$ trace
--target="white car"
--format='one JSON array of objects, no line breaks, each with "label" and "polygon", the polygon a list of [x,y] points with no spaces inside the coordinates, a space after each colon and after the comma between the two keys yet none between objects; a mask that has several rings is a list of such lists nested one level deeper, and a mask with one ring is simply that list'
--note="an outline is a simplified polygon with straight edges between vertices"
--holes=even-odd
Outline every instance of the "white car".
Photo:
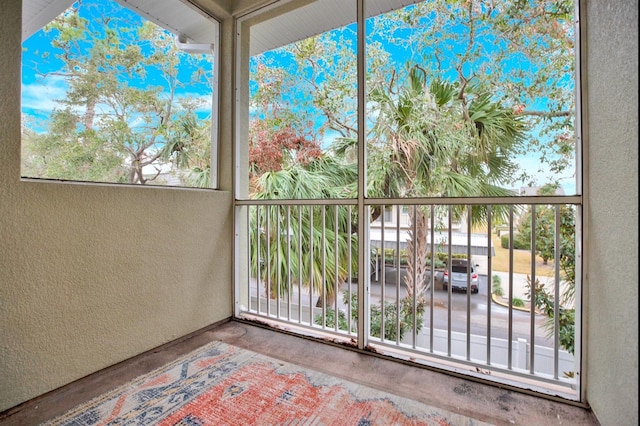
[{"label": "white car", "polygon": [[[449,286],[450,281],[452,290],[456,290],[467,291],[467,285],[470,281],[471,291],[473,294],[478,293],[479,289],[478,284],[478,276],[477,269],[478,265],[471,264],[470,267],[467,259],[453,259],[451,263],[451,271],[445,268],[443,279],[443,288],[446,292]],[[449,279],[449,273],[451,273],[452,279]]]}]

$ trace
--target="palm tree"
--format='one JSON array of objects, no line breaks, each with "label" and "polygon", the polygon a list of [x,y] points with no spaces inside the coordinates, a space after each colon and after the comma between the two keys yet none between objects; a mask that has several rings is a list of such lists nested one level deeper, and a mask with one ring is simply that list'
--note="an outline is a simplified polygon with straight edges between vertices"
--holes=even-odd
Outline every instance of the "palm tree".
[{"label": "palm tree", "polygon": [[[297,206],[271,205],[254,209],[250,217],[250,230],[252,274],[262,280],[268,297],[286,296],[291,290],[291,283],[298,281],[303,287],[312,287],[313,294],[318,296],[316,306],[322,306],[333,301],[341,283],[346,281],[349,271],[355,270],[357,258],[357,239],[353,231],[355,219],[350,209],[340,206],[301,205]],[[353,193],[356,171],[352,165],[343,165],[334,158],[326,155],[307,164],[296,163],[274,172],[266,172],[253,182],[253,199],[285,199],[304,200],[322,198],[344,198]],[[266,263],[261,263],[260,259],[266,259]]]},{"label": "palm tree", "polygon": [[[490,94],[474,94],[472,88],[435,79],[428,85],[425,71],[417,65],[408,69],[407,81],[399,85],[393,77],[389,86],[375,85],[370,92],[368,99],[378,107],[371,115],[377,117],[368,146],[370,160],[367,165],[369,182],[368,195],[375,197],[423,197],[504,196],[512,193],[499,185],[506,183],[515,167],[509,156],[522,140],[524,127],[518,116],[491,99]],[[409,210],[410,222],[415,225],[409,228],[408,252],[417,254],[415,261],[410,255],[405,282],[410,296],[420,296],[426,288],[426,262],[429,251],[427,240],[429,212],[421,206]],[[474,208],[470,220],[477,223],[486,216],[486,209]],[[458,217],[463,214],[462,205],[453,209],[453,214]]]}]

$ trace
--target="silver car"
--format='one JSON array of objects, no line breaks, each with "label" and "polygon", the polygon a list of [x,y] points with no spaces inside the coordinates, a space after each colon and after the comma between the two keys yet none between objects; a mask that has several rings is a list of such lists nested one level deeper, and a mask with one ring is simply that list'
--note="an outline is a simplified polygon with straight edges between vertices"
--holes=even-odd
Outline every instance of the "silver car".
[{"label": "silver car", "polygon": [[[467,284],[469,279],[472,294],[478,293],[479,289],[478,284],[478,276],[477,269],[478,265],[469,264],[468,259],[452,259],[451,271],[445,268],[443,280],[443,288],[445,291],[448,289],[450,280],[452,290],[456,290],[467,291]],[[451,273],[451,281],[449,275],[450,271]]]}]

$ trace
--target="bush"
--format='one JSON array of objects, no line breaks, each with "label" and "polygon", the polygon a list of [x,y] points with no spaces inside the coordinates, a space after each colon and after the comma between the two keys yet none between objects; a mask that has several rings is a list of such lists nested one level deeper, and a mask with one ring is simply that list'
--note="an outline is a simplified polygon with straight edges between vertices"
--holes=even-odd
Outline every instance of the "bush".
[{"label": "bush", "polygon": [[530,250],[531,246],[530,241],[527,237],[520,234],[515,234],[514,237],[514,246],[513,248],[517,250]]},{"label": "bush", "polygon": [[[445,268],[448,262],[448,253],[442,252],[435,252],[435,262],[434,267],[437,269],[441,269]],[[397,254],[394,249],[386,248],[384,251],[384,261],[386,265],[396,264],[398,258]],[[408,254],[406,249],[402,249],[400,252],[400,266],[403,267],[407,266],[408,262]],[[452,254],[452,258],[466,258],[466,254],[456,254]],[[426,260],[426,265],[429,266],[431,265],[431,256],[429,255]]]},{"label": "bush", "polygon": [[[531,245],[527,238],[519,235],[520,234],[514,234],[514,241],[513,248],[517,250],[530,250]],[[500,240],[501,240],[501,247],[505,249],[510,249],[509,239],[509,235],[503,235]]]},{"label": "bush", "polygon": [[524,307],[525,305],[524,301],[522,299],[515,297],[517,298],[513,298],[512,303],[513,306],[516,307]]},{"label": "bush", "polygon": [[[401,300],[400,307],[400,333],[398,337],[397,332],[397,308],[396,304],[385,301],[384,306],[385,340],[402,340],[406,332],[412,330],[414,321],[413,308],[413,299],[407,296]],[[370,307],[370,332],[371,336],[379,338],[381,333],[382,315],[381,305],[373,304]],[[356,294],[352,294],[349,301],[349,295],[346,291],[343,296],[343,300],[345,304],[350,302],[351,312],[352,328],[351,332],[356,332],[355,327],[357,323],[357,317],[358,307]],[[416,301],[416,333],[422,329],[422,318],[426,305],[424,301]],[[335,327],[336,316],[334,308],[327,308],[325,318],[325,326],[330,328]],[[338,329],[347,331],[348,327],[347,317],[344,311],[338,310]],[[323,316],[317,315],[314,319],[315,324],[322,325]]]},{"label": "bush", "polygon": [[496,275],[492,275],[492,293],[498,296],[502,296],[504,294],[503,290],[501,286],[501,280],[500,276]]}]

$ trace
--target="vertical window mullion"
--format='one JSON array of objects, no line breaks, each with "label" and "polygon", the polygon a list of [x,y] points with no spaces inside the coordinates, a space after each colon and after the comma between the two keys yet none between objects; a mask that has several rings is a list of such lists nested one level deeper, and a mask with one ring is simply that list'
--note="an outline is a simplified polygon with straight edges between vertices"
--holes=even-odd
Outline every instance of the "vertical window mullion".
[{"label": "vertical window mullion", "polygon": [[357,296],[358,300],[358,348],[363,349],[367,346],[370,327],[368,325],[370,320],[368,287],[365,282],[369,279],[366,275],[367,266],[365,260],[366,255],[365,251],[368,246],[369,228],[367,221],[369,217],[368,211],[365,207],[366,176],[365,117],[366,89],[365,85],[366,77],[366,47],[365,0],[357,0],[357,95],[358,151],[358,240],[358,292]]}]

